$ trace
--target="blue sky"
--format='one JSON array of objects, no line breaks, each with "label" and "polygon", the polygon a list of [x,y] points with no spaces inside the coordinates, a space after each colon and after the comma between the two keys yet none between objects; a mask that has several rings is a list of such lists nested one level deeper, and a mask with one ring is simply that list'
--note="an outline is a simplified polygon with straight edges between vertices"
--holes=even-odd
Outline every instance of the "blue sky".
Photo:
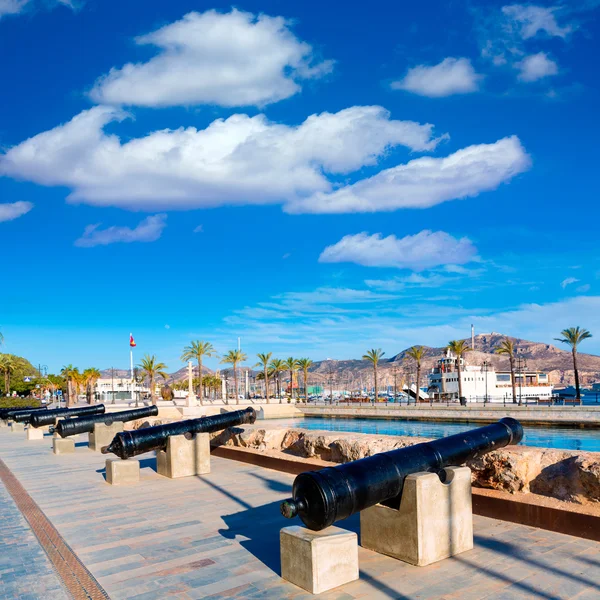
[{"label": "blue sky", "polygon": [[[383,347],[388,357],[412,344],[442,345],[452,338],[469,336],[471,322],[478,332],[495,331],[550,343],[562,328],[577,325],[600,332],[600,268],[597,249],[598,197],[596,143],[600,131],[598,115],[598,2],[515,4],[507,2],[404,3],[385,1],[332,3],[266,1],[212,2],[0,0],[0,78],[3,94],[0,127],[0,241],[4,256],[0,319],[5,351],[21,354],[56,371],[69,361],[79,366],[127,366],[129,331],[135,334],[138,354],[154,353],[175,371],[182,347],[192,339],[210,340],[221,353],[235,347],[239,336],[248,355],[266,351],[315,359],[359,357],[368,347]],[[581,350],[600,352],[600,333]]]}]

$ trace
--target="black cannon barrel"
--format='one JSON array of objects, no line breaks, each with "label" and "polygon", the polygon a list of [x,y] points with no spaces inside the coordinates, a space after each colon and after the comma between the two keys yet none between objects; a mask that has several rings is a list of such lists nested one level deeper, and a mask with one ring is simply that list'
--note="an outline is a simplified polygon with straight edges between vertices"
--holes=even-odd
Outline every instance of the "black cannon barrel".
[{"label": "black cannon barrel", "polygon": [[14,414],[19,413],[30,413],[44,410],[48,410],[46,406],[23,406],[25,407],[10,408],[0,409],[0,420],[8,420],[13,418]]},{"label": "black cannon barrel", "polygon": [[420,472],[434,472],[441,473],[444,467],[462,464],[469,460],[511,444],[518,444],[523,436],[523,428],[517,420],[507,417],[493,424],[436,440],[382,453],[334,467],[327,467],[319,471],[311,471],[299,474],[293,484],[293,497],[281,503],[281,513],[289,519],[299,515],[308,529],[321,530],[353,514],[377,504],[384,504],[393,508],[399,508],[405,478],[409,475]]},{"label": "black cannon barrel", "polygon": [[99,423],[109,425],[115,422],[125,422],[158,415],[158,406],[151,406],[131,410],[101,414],[99,415],[85,416],[77,418],[60,420],[55,427],[54,431],[64,438],[81,433],[90,432],[94,430],[94,425]]},{"label": "black cannon barrel", "polygon": [[32,414],[29,420],[29,424],[35,428],[54,424],[57,419],[69,418],[86,415],[103,414],[105,411],[105,406],[101,404],[89,406],[69,409],[65,408],[48,410],[43,413],[36,413]]},{"label": "black cannon barrel", "polygon": [[256,412],[252,407],[244,410],[234,411],[208,417],[182,421],[130,431],[121,432],[116,435],[110,445],[101,449],[104,454],[111,452],[123,459],[129,458],[153,450],[166,450],[169,436],[203,433],[211,433],[242,424],[254,423],[256,419]]}]

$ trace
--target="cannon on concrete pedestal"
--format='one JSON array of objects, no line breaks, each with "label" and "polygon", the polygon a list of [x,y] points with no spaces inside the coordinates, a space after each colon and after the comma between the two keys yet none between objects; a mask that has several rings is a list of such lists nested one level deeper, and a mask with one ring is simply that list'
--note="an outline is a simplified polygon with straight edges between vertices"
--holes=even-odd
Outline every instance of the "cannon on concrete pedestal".
[{"label": "cannon on concrete pedestal", "polygon": [[102,449],[102,454],[113,453],[122,459],[127,459],[152,450],[158,451],[167,449],[168,440],[172,436],[189,436],[190,438],[196,434],[214,432],[238,425],[255,423],[256,417],[256,412],[252,407],[243,410],[228,412],[208,417],[175,422],[167,424],[118,433],[110,445]]},{"label": "cannon on concrete pedestal", "polygon": [[59,419],[69,418],[87,415],[103,414],[105,411],[105,406],[101,404],[69,409],[66,408],[53,409],[21,416],[15,416],[14,421],[28,423],[34,428],[52,425]]},{"label": "cannon on concrete pedestal", "polygon": [[63,419],[58,422],[54,428],[54,431],[63,438],[82,433],[89,433],[94,431],[94,426],[98,424],[103,424],[109,426],[118,422],[127,422],[151,416],[157,416],[159,411],[157,406],[150,406],[131,410],[92,415],[87,415],[70,419]]}]

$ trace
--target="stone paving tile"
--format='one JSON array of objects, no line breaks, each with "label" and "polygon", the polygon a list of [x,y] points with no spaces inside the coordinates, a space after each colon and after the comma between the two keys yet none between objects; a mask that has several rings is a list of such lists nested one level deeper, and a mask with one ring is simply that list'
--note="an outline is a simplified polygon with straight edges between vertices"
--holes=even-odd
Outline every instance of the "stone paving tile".
[{"label": "stone paving tile", "polygon": [[12,499],[2,482],[0,482],[0,599],[8,598],[20,600],[46,598],[54,600],[69,600],[69,596],[55,572],[50,561]]},{"label": "stone paving tile", "polygon": [[[234,598],[307,600],[315,597],[279,578],[279,528],[291,524],[279,514],[278,503],[290,493],[293,476],[213,457],[211,475],[174,480],[159,477],[151,468],[156,462],[150,455],[142,457],[141,484],[130,487],[107,486],[103,477],[104,457],[79,446],[73,455],[54,456],[46,445],[32,445],[15,435],[7,436],[0,431],[0,455],[113,600],[181,600]],[[600,543],[475,516],[475,549],[459,556],[420,569],[359,548],[360,580],[318,596],[324,600],[388,599],[500,600],[504,598],[536,598],[556,600],[573,596],[581,600],[600,599]],[[15,582],[23,571],[22,563],[11,558],[0,562],[0,581]],[[36,598],[51,599],[53,592],[43,593],[44,580],[38,578],[38,586],[28,590]],[[358,518],[352,518],[340,526],[358,532]],[[0,542],[7,536],[0,527]],[[30,552],[27,544],[19,552]]]}]

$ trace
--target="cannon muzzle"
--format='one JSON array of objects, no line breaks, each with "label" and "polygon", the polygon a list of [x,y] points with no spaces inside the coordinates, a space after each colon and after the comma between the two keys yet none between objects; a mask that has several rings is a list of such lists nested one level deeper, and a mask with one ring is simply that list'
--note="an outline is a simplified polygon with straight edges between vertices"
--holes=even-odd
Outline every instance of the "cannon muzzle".
[{"label": "cannon muzzle", "polygon": [[308,471],[297,476],[293,485],[293,497],[282,502],[279,509],[285,518],[293,518],[298,515],[307,528],[318,531],[376,504],[383,504],[392,508],[399,509],[404,482],[407,476],[421,472],[441,473],[446,466],[459,466],[470,460],[511,444],[518,444],[523,438],[523,428],[517,420],[507,417],[491,425],[413,446],[382,453],[334,467],[327,467],[318,471]]}]

